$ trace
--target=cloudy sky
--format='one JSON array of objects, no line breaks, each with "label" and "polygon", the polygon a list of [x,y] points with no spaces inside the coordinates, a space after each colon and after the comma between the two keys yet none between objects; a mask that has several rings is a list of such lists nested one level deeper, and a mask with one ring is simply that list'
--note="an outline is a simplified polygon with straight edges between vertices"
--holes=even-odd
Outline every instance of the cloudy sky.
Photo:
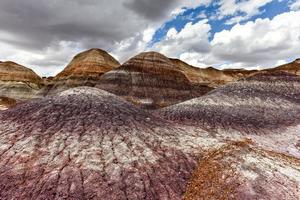
[{"label": "cloudy sky", "polygon": [[300,57],[300,0],[25,0],[0,0],[0,61],[10,60],[17,62],[33,69],[40,75],[45,76],[54,75],[64,68],[74,55],[89,48],[100,48],[106,50],[122,62],[142,51],[158,51],[170,57],[176,57],[198,67],[213,66],[219,68],[265,68],[285,63]]}]

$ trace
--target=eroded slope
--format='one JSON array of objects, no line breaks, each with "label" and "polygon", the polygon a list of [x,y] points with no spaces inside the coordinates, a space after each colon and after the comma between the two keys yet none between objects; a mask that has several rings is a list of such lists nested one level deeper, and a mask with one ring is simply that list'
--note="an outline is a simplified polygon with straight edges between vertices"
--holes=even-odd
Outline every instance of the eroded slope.
[{"label": "eroded slope", "polygon": [[0,114],[0,199],[119,199],[182,199],[187,183],[196,164],[198,155],[205,149],[220,143],[203,131],[194,131],[189,133],[183,129],[177,128],[171,124],[155,117],[106,92],[93,88],[78,88],[66,91],[56,96],[30,102],[18,106]]}]

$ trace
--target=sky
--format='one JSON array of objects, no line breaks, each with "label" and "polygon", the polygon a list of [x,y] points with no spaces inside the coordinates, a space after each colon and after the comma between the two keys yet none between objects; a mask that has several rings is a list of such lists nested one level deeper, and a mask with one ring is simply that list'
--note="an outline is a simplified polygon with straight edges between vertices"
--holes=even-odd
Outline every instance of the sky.
[{"label": "sky", "polygon": [[16,62],[32,69],[41,76],[54,76],[64,68],[77,53],[92,48],[100,48],[107,51],[122,63],[141,52],[148,51],[157,51],[169,57],[178,58],[192,65],[202,68],[212,66],[220,69],[229,68],[261,69],[272,67],[292,61],[300,56],[300,0],[50,0],[0,0],[0,61],[10,60]]}]

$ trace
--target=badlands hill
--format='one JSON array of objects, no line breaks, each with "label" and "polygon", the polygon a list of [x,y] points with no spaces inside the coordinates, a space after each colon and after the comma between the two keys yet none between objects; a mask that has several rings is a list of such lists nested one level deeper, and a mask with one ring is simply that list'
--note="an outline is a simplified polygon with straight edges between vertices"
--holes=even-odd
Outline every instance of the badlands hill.
[{"label": "badlands hill", "polygon": [[212,89],[209,87],[200,85],[198,86],[193,86],[184,73],[181,72],[178,67],[171,62],[171,60],[163,55],[156,52],[145,52],[147,53],[142,53],[130,59],[118,68],[107,73],[102,76],[99,84],[97,87],[123,97],[127,100],[137,105],[148,108],[158,108],[174,104],[194,97],[201,96]]},{"label": "badlands hill", "polygon": [[196,127],[175,124],[154,116],[128,103],[116,96],[95,88],[82,87],[68,90],[54,96],[21,104],[11,109],[0,113],[0,199],[109,199],[113,200],[126,199],[140,200],[161,199],[171,200],[190,199],[219,199],[223,197],[230,199],[252,199],[256,197],[273,198],[276,193],[275,199],[297,199],[299,195],[300,171],[299,160],[277,152],[263,149],[248,141],[243,142],[233,142]]},{"label": "badlands hill", "polygon": [[0,62],[0,97],[7,97],[15,99],[22,100],[33,98],[38,92],[41,86],[41,78],[35,73],[30,69],[18,64],[13,62],[8,61],[6,62]]},{"label": "badlands hill", "polygon": [[100,49],[90,49],[75,56],[72,60],[66,67],[66,68],[52,79],[45,79],[45,83],[46,87],[44,93],[49,94],[53,94],[72,88],[80,86],[94,86],[98,83],[100,76],[107,72],[120,66],[119,62],[105,51]]},{"label": "badlands hill", "polygon": [[176,200],[182,199],[187,183],[190,178],[198,160],[197,155],[210,146],[217,146],[221,143],[207,135],[204,131],[194,132],[188,132],[133,106],[116,96],[95,88],[84,87],[67,90],[55,96],[24,103],[13,108],[0,113],[0,199],[108,199],[112,200],[129,199],[169,199]]},{"label": "badlands hill", "polygon": [[212,129],[233,129],[248,132],[252,132],[258,129],[274,129],[284,125],[289,126],[299,122],[300,118],[300,77],[295,75],[290,74],[283,72],[264,72],[221,87],[216,89],[204,96],[197,98],[160,110],[159,114],[170,120],[196,125]]},{"label": "badlands hill", "polygon": [[266,73],[261,73],[234,83],[229,84],[219,88],[204,96],[172,106],[157,111],[157,115],[175,122],[182,125],[189,125],[204,129],[218,137],[231,140],[236,139],[251,139],[259,146],[266,149],[291,155],[300,158],[300,139],[299,135],[300,129],[300,77],[295,75],[285,73],[285,72]]}]

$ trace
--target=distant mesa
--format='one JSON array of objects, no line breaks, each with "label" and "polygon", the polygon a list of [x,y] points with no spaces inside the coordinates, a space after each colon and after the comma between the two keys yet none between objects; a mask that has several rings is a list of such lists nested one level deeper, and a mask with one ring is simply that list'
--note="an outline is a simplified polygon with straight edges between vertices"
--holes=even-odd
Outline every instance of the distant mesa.
[{"label": "distant mesa", "polygon": [[119,62],[105,51],[100,49],[96,49],[94,48],[81,53],[75,56],[65,69],[52,79],[45,79],[45,83],[46,87],[44,93],[49,94],[54,94],[66,90],[70,88],[81,86],[95,86],[102,75],[107,72],[120,66]]},{"label": "distant mesa", "polygon": [[213,130],[234,130],[245,133],[258,133],[269,132],[275,129],[294,125],[298,123],[300,119],[300,108],[299,104],[300,98],[300,76],[278,71],[279,72],[262,72],[241,80],[226,85],[216,89],[204,96],[165,108],[158,111],[158,115],[168,119],[183,123],[191,124]]},{"label": "distant mesa", "polygon": [[168,106],[194,97],[200,96],[211,90],[211,88],[206,86],[202,86],[194,87],[184,73],[180,70],[178,66],[172,63],[170,59],[159,53],[155,52],[145,52],[133,57],[118,68],[103,75],[100,80],[98,87],[123,97],[129,101],[133,102],[135,104],[145,108],[156,108]]},{"label": "distant mesa", "polygon": [[257,70],[232,69],[219,70],[212,67],[204,68],[198,68],[190,65],[178,59],[171,59],[171,60],[179,69],[181,71],[186,75],[190,82],[197,85],[197,84],[206,85],[210,87],[216,88],[220,86],[249,76],[254,74],[258,72]]},{"label": "distant mesa", "polygon": [[24,100],[34,98],[37,94],[39,90],[41,87],[41,79],[35,72],[30,69],[16,63],[9,61],[5,62],[0,62],[0,96],[4,97],[8,97],[13,99]]}]

